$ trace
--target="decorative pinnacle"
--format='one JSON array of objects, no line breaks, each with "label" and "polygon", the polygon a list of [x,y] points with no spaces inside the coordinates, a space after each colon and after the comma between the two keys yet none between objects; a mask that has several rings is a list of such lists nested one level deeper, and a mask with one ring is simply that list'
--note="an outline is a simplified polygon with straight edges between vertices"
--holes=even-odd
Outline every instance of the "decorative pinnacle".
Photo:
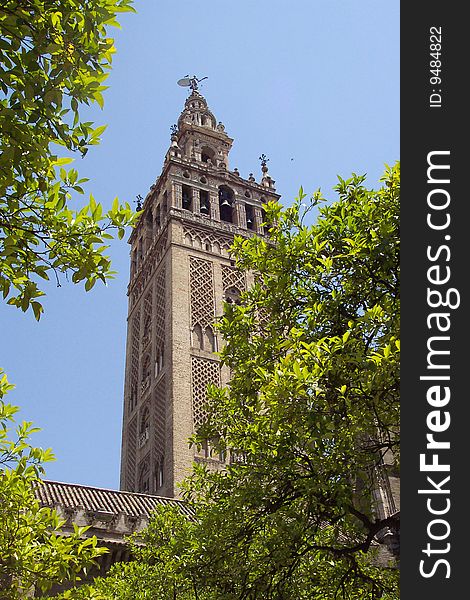
[{"label": "decorative pinnacle", "polygon": [[259,159],[261,162],[262,171],[263,173],[267,173],[268,171],[267,162],[269,162],[269,157],[268,159],[264,153],[259,157]]},{"label": "decorative pinnacle", "polygon": [[170,128],[171,135],[173,136],[177,134],[178,128],[176,124],[172,124]]},{"label": "decorative pinnacle", "polygon": [[139,193],[136,197],[136,207],[137,211],[141,211],[142,209],[142,204],[143,198]]}]

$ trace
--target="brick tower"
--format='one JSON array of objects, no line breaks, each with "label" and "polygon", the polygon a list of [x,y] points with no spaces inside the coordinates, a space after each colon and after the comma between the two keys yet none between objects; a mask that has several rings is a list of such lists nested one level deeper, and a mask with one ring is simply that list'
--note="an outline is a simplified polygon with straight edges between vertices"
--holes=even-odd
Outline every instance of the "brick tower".
[{"label": "brick tower", "polygon": [[228,252],[235,234],[247,236],[263,233],[263,203],[278,198],[263,155],[261,180],[258,184],[252,174],[244,180],[235,169],[229,170],[229,154],[233,140],[228,136],[222,123],[217,123],[204,98],[199,92],[196,77],[190,80],[191,90],[177,124],[172,127],[171,143],[164,160],[162,171],[143,202],[141,217],[129,240],[131,247],[131,270],[128,291],[129,301],[121,463],[121,489],[172,497],[178,495],[178,483],[188,474],[194,461],[208,461],[220,466],[222,459],[203,450],[201,454],[189,447],[188,439],[200,422],[208,383],[226,383],[228,374],[221,367],[215,353],[221,342],[213,325],[215,317],[222,314],[224,301],[232,301],[249,283],[248,276],[234,268]]}]

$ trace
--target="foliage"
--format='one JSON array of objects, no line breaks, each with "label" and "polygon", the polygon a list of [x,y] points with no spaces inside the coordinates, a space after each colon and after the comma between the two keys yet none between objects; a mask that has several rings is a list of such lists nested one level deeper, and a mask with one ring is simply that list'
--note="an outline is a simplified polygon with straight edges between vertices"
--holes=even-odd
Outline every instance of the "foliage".
[{"label": "foliage", "polygon": [[[196,465],[185,487],[186,498],[195,511],[192,522],[159,513],[145,536],[147,548],[136,551],[137,562],[115,567],[112,576],[97,583],[93,591],[104,598],[206,600],[376,599],[398,599],[398,570],[376,563],[377,534],[397,526],[394,518],[374,509],[374,494],[380,480],[384,458],[393,457],[398,470],[399,456],[399,164],[387,169],[380,190],[367,190],[362,176],[338,181],[339,200],[324,206],[318,192],[305,209],[302,190],[294,206],[283,211],[276,203],[267,207],[271,238],[236,239],[234,250],[239,267],[256,273],[256,284],[243,295],[239,305],[227,305],[219,327],[225,342],[221,359],[231,370],[231,382],[225,389],[211,388],[207,409],[207,421],[192,441],[201,446],[209,441],[215,454],[223,452],[231,458],[223,471]],[[319,216],[315,225],[307,225],[309,210],[318,209]]]},{"label": "foliage", "polygon": [[[53,459],[52,451],[31,446],[28,439],[37,430],[28,422],[20,423],[12,440],[10,426],[14,421],[14,416],[18,409],[0,400],[0,599],[5,600],[24,599],[33,586],[41,590],[47,590],[55,582],[74,581],[82,570],[94,564],[94,559],[107,551],[103,548],[98,548],[96,537],[82,539],[86,529],[75,527],[74,533],[66,536],[60,534],[63,522],[54,510],[40,507],[34,492],[35,486],[40,485],[40,476],[44,473],[42,464]],[[5,375],[0,370],[0,399],[12,386],[8,382]]]},{"label": "foliage", "polygon": [[197,524],[181,513],[177,507],[163,506],[156,510],[152,521],[148,528],[139,535],[134,534],[129,540],[134,560],[128,563],[114,564],[106,578],[96,579],[91,585],[68,591],[60,595],[61,599],[85,600],[90,598],[98,600],[112,599],[127,600],[149,600],[153,599],[164,600],[207,600],[212,597],[208,591],[198,591],[195,575],[192,571],[195,553],[199,548],[199,541],[196,536]]},{"label": "foliage", "polygon": [[[95,103],[103,107],[104,83],[111,65],[114,43],[107,33],[109,26],[117,26],[116,14],[133,10],[131,0],[2,0],[0,7],[0,290],[7,302],[26,311],[31,308],[38,320],[43,310],[39,298],[44,294],[38,283],[54,276],[58,286],[64,273],[75,283],[84,281],[86,290],[90,290],[98,279],[106,282],[112,275],[109,258],[104,254],[112,231],[122,238],[128,225],[133,225],[135,215],[128,204],[120,205],[117,198],[107,212],[91,196],[88,204],[71,209],[72,194],[83,194],[84,178],[80,179],[76,169],[65,170],[74,153],[84,157],[90,146],[98,144],[105,128],[81,119],[80,108]],[[85,528],[76,528],[72,534],[63,535],[63,522],[55,511],[40,506],[34,493],[44,472],[42,464],[53,459],[52,451],[30,446],[29,437],[36,429],[28,422],[18,425],[13,440],[10,426],[18,409],[0,400],[0,598],[10,600],[29,596],[32,588],[47,591],[53,582],[73,581],[107,549],[97,547],[96,537],[86,538]],[[0,370],[0,399],[12,387]]]},{"label": "foliage", "polygon": [[[266,209],[271,225],[269,241],[258,237],[236,240],[235,253],[239,267],[256,272],[256,283],[245,295],[240,305],[229,305],[219,327],[225,342],[221,359],[231,370],[231,384],[224,390],[212,389],[206,425],[195,438],[198,444],[211,439],[215,452],[232,453],[232,463],[226,472],[195,472],[187,489],[206,506],[200,517],[212,521],[210,569],[220,589],[241,598],[288,598],[296,581],[311,588],[319,585],[324,572],[332,590],[348,597],[381,597],[389,574],[362,559],[372,548],[379,532],[396,527],[395,518],[373,510],[375,493],[384,469],[383,461],[393,456],[398,469],[399,459],[399,165],[387,169],[380,190],[367,190],[364,177],[354,175],[335,186],[340,199],[326,206],[318,192],[304,211],[302,189],[294,206],[283,211],[275,204]],[[308,211],[318,207],[319,217],[313,226],[306,225]]]},{"label": "foliage", "polygon": [[81,106],[96,103],[102,108],[104,83],[111,65],[114,43],[107,35],[108,26],[118,26],[116,13],[131,11],[131,0],[2,0],[0,9],[0,290],[7,301],[25,311],[31,308],[38,320],[43,309],[38,299],[43,293],[37,284],[41,278],[47,280],[52,273],[59,286],[61,273],[70,272],[73,283],[83,281],[88,291],[99,278],[104,282],[112,275],[109,258],[104,254],[110,229],[116,229],[120,239],[124,234],[126,226],[132,224],[134,216],[128,204],[120,205],[116,199],[108,212],[91,197],[89,203],[75,210],[69,207],[72,192],[83,194],[82,186],[86,179],[80,179],[77,170],[63,168],[72,160],[70,154],[77,153],[84,157],[90,146],[98,143],[105,127],[93,127],[93,123],[81,120],[79,110]]}]

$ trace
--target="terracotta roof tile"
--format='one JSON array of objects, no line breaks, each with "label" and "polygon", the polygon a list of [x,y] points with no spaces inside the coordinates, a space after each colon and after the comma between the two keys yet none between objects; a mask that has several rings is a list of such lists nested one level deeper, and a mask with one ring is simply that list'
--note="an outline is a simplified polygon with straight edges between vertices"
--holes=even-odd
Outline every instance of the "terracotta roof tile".
[{"label": "terracotta roof tile", "polygon": [[188,516],[192,515],[191,511],[183,501],[172,498],[167,498],[154,495],[92,487],[79,484],[74,484],[43,480],[41,485],[37,486],[36,495],[41,505],[52,507],[58,504],[70,508],[81,507],[90,511],[107,511],[115,514],[122,513],[132,516],[142,516],[149,517],[151,513],[157,506],[166,505],[178,506],[182,513]]}]

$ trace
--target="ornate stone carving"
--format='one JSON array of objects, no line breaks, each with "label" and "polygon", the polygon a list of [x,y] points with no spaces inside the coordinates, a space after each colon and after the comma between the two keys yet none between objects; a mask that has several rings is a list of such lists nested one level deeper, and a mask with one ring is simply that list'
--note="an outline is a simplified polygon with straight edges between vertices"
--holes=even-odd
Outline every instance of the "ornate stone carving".
[{"label": "ornate stone carving", "polygon": [[246,279],[245,272],[233,267],[226,265],[222,265],[222,280],[224,292],[226,292],[234,287],[240,295],[246,288]]},{"label": "ornate stone carving", "polygon": [[165,342],[165,323],[166,301],[166,273],[164,265],[158,274],[157,274],[155,282],[155,309],[154,313],[155,325],[155,377],[163,370]]},{"label": "ornate stone carving", "polygon": [[211,262],[206,260],[190,256],[190,296],[191,318],[191,328],[198,323],[204,331],[207,326],[212,326],[215,313],[213,267]]},{"label": "ornate stone carving", "polygon": [[129,398],[129,408],[131,412],[134,409],[137,403],[138,397],[138,381],[139,377],[140,355],[140,309],[138,309],[132,319],[131,332],[132,339],[131,350],[131,366],[130,375]]},{"label": "ornate stone carving", "polygon": [[211,232],[211,233],[195,228],[187,226],[184,226],[183,231],[185,245],[227,256],[232,242],[230,238]]},{"label": "ornate stone carving", "polygon": [[156,462],[164,456],[165,452],[166,419],[166,383],[165,376],[162,377],[155,386],[153,397],[153,410],[154,432],[154,458]]},{"label": "ornate stone carving", "polygon": [[142,263],[142,267],[138,269],[129,286],[130,299],[131,308],[139,298],[145,287],[148,280],[149,280],[156,268],[160,263],[167,246],[168,236],[167,230],[165,228],[167,218],[166,216],[162,222],[162,229],[164,229],[161,235],[156,238],[147,252]]},{"label": "ornate stone carving", "polygon": [[152,333],[152,285],[146,294],[144,298],[143,309],[143,322],[142,345],[142,350],[146,349],[146,348],[150,341]]},{"label": "ornate stone carving", "polygon": [[201,426],[205,418],[205,412],[204,408],[207,398],[207,388],[208,384],[220,385],[220,366],[218,361],[193,356],[191,357],[192,377],[192,394],[193,416],[195,430]]}]

